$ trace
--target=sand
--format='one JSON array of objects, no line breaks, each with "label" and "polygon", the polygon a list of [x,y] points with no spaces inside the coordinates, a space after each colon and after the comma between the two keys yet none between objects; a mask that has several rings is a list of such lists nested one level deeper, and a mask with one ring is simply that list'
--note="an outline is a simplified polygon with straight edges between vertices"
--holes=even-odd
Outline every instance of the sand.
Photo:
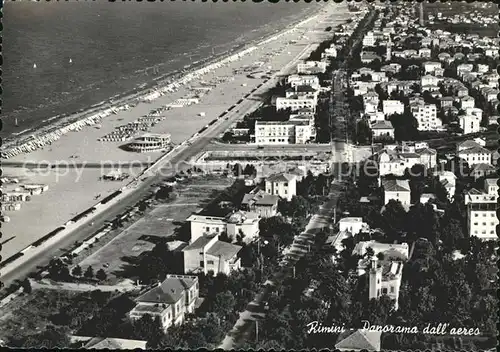
[{"label": "sand", "polygon": [[[344,22],[349,17],[336,6],[328,21],[318,19],[305,24],[298,30],[271,42],[262,45],[248,55],[239,60],[205,75],[201,79],[191,81],[187,86],[197,87],[202,81],[209,82],[218,77],[229,77],[227,81],[219,84],[207,94],[202,97],[199,104],[169,110],[162,113],[165,119],[152,128],[150,132],[171,134],[173,142],[177,144],[187,139],[263,82],[265,80],[247,78],[246,73],[234,75],[232,70],[261,61],[268,61],[259,69],[266,71],[269,64],[274,71],[282,68],[301,52],[307,53],[328,35],[324,28]],[[79,168],[64,171],[65,175],[52,170],[45,170],[45,176],[38,174],[25,175],[26,182],[49,184],[49,190],[42,195],[34,196],[30,202],[24,202],[20,211],[12,211],[4,213],[11,218],[11,222],[3,224],[3,241],[13,236],[17,236],[2,246],[2,257],[6,258],[27,246],[32,242],[61,225],[80,212],[98,202],[94,197],[100,193],[103,197],[129,182],[103,182],[97,180],[104,173],[108,173],[110,169]],[[50,145],[27,154],[21,154],[9,159],[8,162],[35,162],[96,163],[117,161],[151,162],[160,157],[162,153],[129,153],[117,147],[125,142],[101,142],[96,140],[112,131],[117,126],[131,122],[155,109],[173,102],[177,99],[191,97],[193,92],[186,86],[174,93],[165,95],[149,103],[141,103],[130,109],[102,119],[100,130],[90,125],[77,132],[69,132]],[[15,176],[26,173],[23,169],[4,167],[3,177]],[[133,168],[125,172],[139,174],[139,168]],[[206,116],[200,117],[199,112],[204,112]],[[274,52],[274,57],[265,56]],[[298,41],[292,44],[290,40]]]}]

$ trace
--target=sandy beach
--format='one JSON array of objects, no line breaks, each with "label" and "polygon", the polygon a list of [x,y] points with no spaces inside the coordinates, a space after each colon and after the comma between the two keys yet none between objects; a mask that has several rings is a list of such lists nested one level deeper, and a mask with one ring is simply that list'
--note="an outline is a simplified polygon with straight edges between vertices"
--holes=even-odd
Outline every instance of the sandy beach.
[{"label": "sandy beach", "polygon": [[[212,89],[200,98],[198,104],[175,108],[162,112],[163,119],[148,131],[155,133],[169,133],[174,144],[182,143],[265,81],[265,78],[247,78],[249,72],[235,74],[234,70],[255,65],[255,71],[278,71],[299,54],[308,53],[330,33],[323,31],[328,26],[334,26],[348,19],[346,5],[325,6],[331,14],[321,13],[317,18],[300,26],[276,39],[262,44],[239,60],[229,63],[183,85],[176,92],[163,95],[149,103],[142,102],[127,110],[113,114],[101,119],[99,129],[94,126],[87,126],[76,132],[68,132],[49,145],[29,153],[21,154],[8,159],[8,162],[63,163],[72,164],[126,162],[152,162],[161,156],[161,152],[147,153],[136,153],[126,152],[118,147],[125,142],[102,142],[97,139],[114,130],[116,126],[126,124],[133,121],[155,109],[165,106],[181,98],[192,98],[196,94],[192,88],[207,84],[214,85]],[[109,172],[111,168],[78,168],[57,170],[51,169],[29,170],[17,167],[3,167],[3,177],[18,177],[21,183],[41,183],[49,186],[49,190],[41,195],[33,196],[30,201],[22,203],[22,210],[5,212],[11,221],[3,224],[3,241],[16,236],[2,245],[2,257],[6,258],[21,250],[37,239],[64,223],[78,213],[98,202],[94,197],[100,194],[102,198],[131,181],[99,181],[99,177]],[[120,171],[138,175],[141,169],[136,167]]]}]

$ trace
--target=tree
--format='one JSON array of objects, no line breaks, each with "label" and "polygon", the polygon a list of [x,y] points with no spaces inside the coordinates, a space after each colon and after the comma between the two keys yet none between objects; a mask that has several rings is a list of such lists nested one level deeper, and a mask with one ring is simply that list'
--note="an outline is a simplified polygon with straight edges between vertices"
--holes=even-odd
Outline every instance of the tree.
[{"label": "tree", "polygon": [[133,336],[135,339],[146,340],[148,341],[148,345],[152,348],[157,347],[160,341],[164,334],[159,315],[154,318],[150,315],[146,314],[139,319],[133,323]]},{"label": "tree", "polygon": [[17,339],[17,337],[13,343],[13,347],[32,348],[39,349],[43,349],[45,348],[50,349],[70,347],[70,340],[68,336],[68,329],[64,327],[57,327],[49,325],[45,329],[45,330],[39,333],[34,335],[30,335],[24,338]]},{"label": "tree", "polygon": [[27,278],[23,280],[22,284],[23,292],[27,294],[30,294],[32,291],[32,287],[29,279]]},{"label": "tree", "polygon": [[50,261],[48,268],[49,276],[54,280],[68,280],[70,276],[68,267],[63,263],[61,259],[57,258],[55,258]]},{"label": "tree", "polygon": [[82,272],[82,268],[78,265],[76,265],[72,270],[71,272],[73,276],[77,276],[77,277],[81,276],[83,271]]},{"label": "tree", "polygon": [[243,171],[242,166],[238,163],[237,163],[233,166],[232,171],[234,176],[238,176],[242,175]]},{"label": "tree", "polygon": [[102,268],[98,270],[96,274],[96,278],[101,281],[102,281],[106,280],[107,276],[104,270]]},{"label": "tree", "polygon": [[89,279],[92,278],[93,278],[94,274],[92,266],[88,266],[84,274],[84,277]]},{"label": "tree", "polygon": [[256,175],[257,172],[255,166],[251,164],[247,164],[243,172],[243,174],[249,176]]},{"label": "tree", "polygon": [[229,291],[224,291],[226,292],[221,292],[216,295],[213,303],[213,307],[212,312],[218,316],[224,319],[229,319],[235,310],[234,308],[236,303],[234,295]]}]

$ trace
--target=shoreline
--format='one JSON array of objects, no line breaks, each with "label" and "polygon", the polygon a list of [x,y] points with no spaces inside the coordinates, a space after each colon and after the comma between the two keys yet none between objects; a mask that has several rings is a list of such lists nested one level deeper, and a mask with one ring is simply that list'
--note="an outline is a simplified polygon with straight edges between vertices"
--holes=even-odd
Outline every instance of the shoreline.
[{"label": "shoreline", "polygon": [[49,145],[70,131],[77,131],[85,126],[95,125],[102,119],[118,111],[126,110],[130,107],[144,101],[149,102],[166,94],[174,92],[190,81],[233,61],[237,60],[262,46],[283,36],[295,30],[300,26],[316,18],[324,10],[323,6],[304,20],[297,21],[294,23],[263,37],[238,46],[222,53],[199,60],[181,70],[176,70],[155,78],[152,82],[140,84],[133,90],[112,96],[108,99],[92,105],[88,108],[65,114],[56,115],[44,120],[41,126],[34,128],[29,128],[17,133],[12,133],[13,138],[4,138],[2,157],[6,159],[22,154],[29,153],[44,146]]}]

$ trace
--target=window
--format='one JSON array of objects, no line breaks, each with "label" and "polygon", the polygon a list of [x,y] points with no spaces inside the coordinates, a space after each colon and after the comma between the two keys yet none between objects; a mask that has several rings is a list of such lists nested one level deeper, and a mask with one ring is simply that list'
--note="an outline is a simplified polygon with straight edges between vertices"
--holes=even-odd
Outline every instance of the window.
[{"label": "window", "polygon": [[382,291],[383,294],[387,294],[388,292],[387,288],[383,288]]},{"label": "window", "polygon": [[206,227],[206,232],[210,232],[210,227]]},{"label": "window", "polygon": [[207,265],[214,265],[214,261],[212,260],[207,260]]},{"label": "window", "polygon": [[200,261],[200,267],[202,267],[203,269],[204,265],[204,261]]},{"label": "window", "polygon": [[287,187],[288,185],[287,181],[286,183],[285,181],[284,186]]},{"label": "window", "polygon": [[215,229],[218,234],[219,232],[219,228],[218,227]]},{"label": "window", "polygon": [[394,286],[391,286],[390,288],[390,292],[393,293],[395,292],[395,290]]}]

